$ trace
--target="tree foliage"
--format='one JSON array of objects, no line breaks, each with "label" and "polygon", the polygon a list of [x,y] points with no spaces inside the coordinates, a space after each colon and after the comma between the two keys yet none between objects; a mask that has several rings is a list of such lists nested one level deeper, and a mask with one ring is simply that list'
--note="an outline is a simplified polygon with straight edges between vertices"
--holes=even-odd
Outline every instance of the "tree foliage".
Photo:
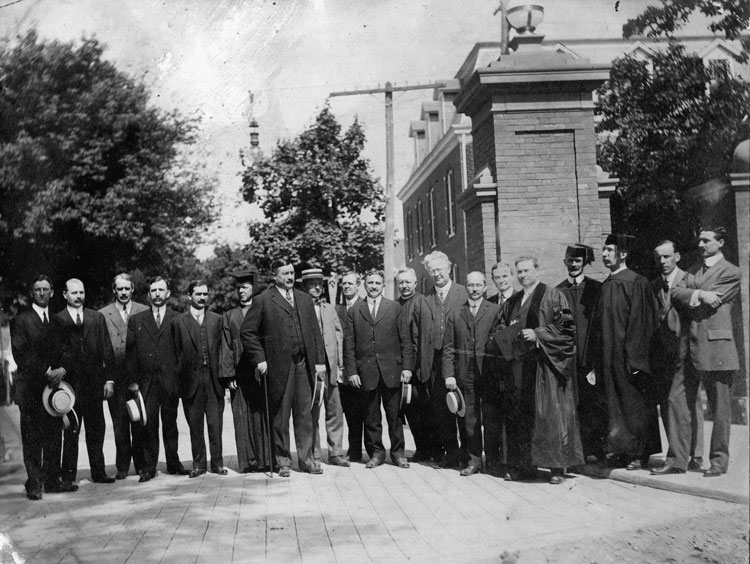
[{"label": "tree foliage", "polygon": [[750,3],[746,0],[661,0],[661,6],[649,6],[642,14],[635,18],[627,21],[623,28],[623,37],[628,38],[644,34],[648,37],[670,36],[684,25],[695,12],[699,12],[709,19],[709,29],[713,32],[724,33],[725,37],[732,40],[739,39],[743,47],[740,59],[743,62],[747,61],[750,48],[750,38],[747,34],[750,29]]},{"label": "tree foliage", "polygon": [[596,130],[600,135],[598,160],[602,168],[620,179],[617,196],[621,207],[621,217],[613,218],[614,228],[628,230],[638,237],[642,251],[651,250],[660,239],[673,239],[684,248],[693,246],[698,224],[698,209],[689,189],[715,178],[724,178],[730,170],[733,152],[738,143],[748,135],[748,123],[742,119],[750,112],[750,92],[747,84],[732,77],[722,69],[708,70],[698,56],[685,54],[683,46],[672,43],[667,50],[655,54],[652,73],[645,62],[628,56],[614,61],[609,80],[598,91],[597,112],[602,116]]},{"label": "tree foliage", "polygon": [[365,140],[364,131],[357,120],[344,132],[327,105],[317,117],[314,124],[293,140],[279,142],[271,157],[252,164],[244,172],[242,193],[245,200],[259,205],[265,217],[264,221],[251,224],[250,228],[252,253],[259,268],[268,267],[273,258],[281,256],[322,268],[326,271],[352,268],[363,270],[382,264],[383,229],[381,224],[384,206],[382,190],[372,175],[368,161],[361,156]]},{"label": "tree foliage", "polygon": [[210,187],[199,166],[188,164],[185,149],[195,141],[196,119],[183,117],[178,111],[164,112],[150,105],[148,88],[120,71],[103,57],[104,47],[95,39],[82,39],[78,44],[41,40],[33,30],[0,52],[0,254],[4,283],[11,287],[25,286],[30,276],[45,271],[59,283],[72,275],[85,281],[91,304],[103,298],[116,271],[139,269],[147,274],[159,272],[174,277],[185,259],[193,252],[199,236],[212,218]]}]

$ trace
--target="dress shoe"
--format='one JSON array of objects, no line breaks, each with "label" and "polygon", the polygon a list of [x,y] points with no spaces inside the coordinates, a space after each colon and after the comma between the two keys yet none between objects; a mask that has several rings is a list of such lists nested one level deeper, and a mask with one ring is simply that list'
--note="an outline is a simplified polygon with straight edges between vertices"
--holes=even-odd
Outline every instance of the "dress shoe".
[{"label": "dress shoe", "polygon": [[94,483],[106,484],[110,484],[115,482],[115,478],[114,477],[105,474],[101,475],[92,476],[90,480]]},{"label": "dress shoe", "polygon": [[319,475],[323,474],[323,470],[320,462],[318,461],[314,461],[311,465],[307,466],[305,470],[307,473],[315,475]]},{"label": "dress shoe", "polygon": [[329,457],[328,462],[331,465],[345,467],[350,467],[350,462],[345,458],[341,456],[332,456],[334,457]]},{"label": "dress shoe", "polygon": [[194,469],[189,472],[189,478],[195,478],[203,475],[206,474],[206,470],[196,469]]},{"label": "dress shoe", "polygon": [[693,458],[689,461],[687,470],[693,472],[703,472],[702,465],[702,461]]},{"label": "dress shoe", "polygon": [[128,474],[127,472],[117,472],[115,478],[117,480],[125,480]]},{"label": "dress shoe", "polygon": [[471,476],[475,474],[481,473],[481,466],[469,464],[465,468],[461,470],[460,475],[463,476]]},{"label": "dress shoe", "polygon": [[365,467],[368,469],[372,469],[377,467],[383,464],[383,459],[376,457],[370,459],[367,463]]},{"label": "dress shoe", "polygon": [[667,464],[659,468],[653,468],[651,471],[651,475],[657,475],[684,474],[686,470]]},{"label": "dress shoe", "polygon": [[557,474],[552,474],[549,479],[549,483],[553,485],[557,485],[561,484],[565,481],[565,477],[563,475]]},{"label": "dress shoe", "polygon": [[706,477],[718,477],[724,474],[725,474],[726,471],[721,469],[721,468],[715,466],[711,466],[711,467],[703,472],[703,476]]},{"label": "dress shoe", "polygon": [[442,458],[440,465],[441,468],[459,468],[460,464],[459,456],[454,454],[445,454]]},{"label": "dress shoe", "polygon": [[228,471],[226,467],[222,466],[219,467],[211,468],[211,472],[220,475],[224,476],[228,474]]},{"label": "dress shoe", "polygon": [[597,464],[599,461],[597,456],[592,454],[585,456],[585,463],[588,464]]},{"label": "dress shoe", "polygon": [[515,481],[518,479],[518,475],[515,473],[511,471],[507,471],[502,474],[502,478],[506,481]]},{"label": "dress shoe", "polygon": [[400,468],[410,468],[410,465],[406,457],[396,457],[394,461],[394,464]]},{"label": "dress shoe", "polygon": [[242,470],[239,472],[244,474],[249,473],[254,473],[259,471],[260,470],[258,465],[256,464],[250,464],[242,469]]},{"label": "dress shoe", "polygon": [[178,466],[180,467],[167,468],[167,473],[171,475],[188,475],[190,472],[182,466]]},{"label": "dress shoe", "polygon": [[139,482],[141,483],[149,481],[153,477],[150,472],[141,472],[140,475]]},{"label": "dress shoe", "polygon": [[42,494],[41,489],[36,489],[28,491],[27,491],[26,495],[29,500],[41,500],[42,498]]},{"label": "dress shoe", "polygon": [[47,493],[70,493],[78,491],[78,485],[68,481],[58,481],[58,482],[44,486]]},{"label": "dress shoe", "polygon": [[636,459],[627,464],[625,468],[629,471],[640,470],[642,469],[642,465],[641,461]]},{"label": "dress shoe", "polygon": [[415,463],[426,462],[430,461],[432,457],[426,452],[419,449],[415,451],[410,460]]},{"label": "dress shoe", "polygon": [[281,477],[285,478],[289,478],[291,475],[291,468],[288,466],[282,466],[279,468],[278,475]]}]

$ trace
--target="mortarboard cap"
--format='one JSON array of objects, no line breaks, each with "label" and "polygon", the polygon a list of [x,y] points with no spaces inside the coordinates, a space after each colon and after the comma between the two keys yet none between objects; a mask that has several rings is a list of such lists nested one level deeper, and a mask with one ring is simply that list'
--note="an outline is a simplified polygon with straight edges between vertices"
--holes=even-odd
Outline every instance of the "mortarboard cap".
[{"label": "mortarboard cap", "polygon": [[573,243],[575,244],[568,245],[566,249],[566,256],[574,258],[584,258],[584,264],[590,264],[594,262],[594,249],[590,246],[580,243]]},{"label": "mortarboard cap", "polygon": [[616,245],[618,250],[623,251],[629,251],[632,245],[635,240],[635,237],[631,235],[619,233],[615,234],[613,233],[609,235],[608,233],[605,241],[605,245]]},{"label": "mortarboard cap", "polygon": [[258,273],[257,268],[252,266],[247,268],[235,270],[228,273],[229,275],[234,277],[238,284],[247,283],[254,283]]}]

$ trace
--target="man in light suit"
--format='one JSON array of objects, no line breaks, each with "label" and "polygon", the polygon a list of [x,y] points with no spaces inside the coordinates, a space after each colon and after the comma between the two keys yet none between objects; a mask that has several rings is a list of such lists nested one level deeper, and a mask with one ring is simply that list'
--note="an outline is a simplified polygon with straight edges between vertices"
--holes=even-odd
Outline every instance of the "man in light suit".
[{"label": "man in light suit", "polygon": [[204,419],[208,430],[211,472],[226,476],[228,472],[223,463],[222,433],[225,391],[220,363],[223,339],[223,330],[221,316],[206,309],[208,301],[208,285],[202,281],[194,280],[189,283],[187,292],[190,300],[190,309],[178,317],[175,323],[177,352],[179,363],[177,385],[190,431],[193,468],[188,477],[194,478],[205,474],[207,470],[206,449],[204,433]]},{"label": "man in light suit", "polygon": [[130,466],[131,456],[135,454],[134,461],[135,471],[140,474],[142,467],[142,458],[139,453],[132,453],[131,423],[126,404],[131,395],[128,389],[125,360],[127,333],[127,323],[130,316],[148,309],[145,305],[132,301],[132,296],[134,288],[131,276],[126,273],[120,273],[113,279],[112,288],[116,301],[98,311],[105,317],[107,328],[114,352],[114,358],[115,362],[112,373],[114,381],[114,396],[108,399],[108,403],[113,425],[116,449],[116,480],[126,479]]},{"label": "man in light suit", "polygon": [[450,280],[451,263],[447,256],[438,250],[425,257],[422,264],[432,278],[434,286],[421,302],[415,305],[414,314],[415,331],[412,336],[416,339],[418,352],[417,379],[421,382],[429,382],[430,408],[424,419],[432,422],[431,427],[435,429],[432,439],[431,455],[443,467],[458,468],[461,462],[453,415],[449,412],[445,401],[446,383],[442,373],[443,342],[445,331],[446,321],[451,312],[465,304],[468,298],[465,287]]},{"label": "man in light suit", "polygon": [[257,270],[253,267],[229,273],[236,278],[239,306],[225,312],[223,316],[224,345],[222,351],[222,361],[223,371],[230,392],[238,463],[241,474],[269,470],[272,466],[265,413],[264,393],[254,375],[253,370],[243,355],[243,349],[240,337],[240,332],[243,321],[253,303],[254,287],[257,282]]},{"label": "man in light suit", "polygon": [[[324,284],[322,269],[310,268],[302,271],[300,280],[304,289],[312,298],[325,349],[327,377],[322,401],[325,406],[325,422],[328,450],[328,464],[346,467],[351,465],[343,455],[343,438],[344,420],[339,391],[339,384],[343,377],[343,328],[333,305],[323,300]],[[321,403],[313,403],[312,414],[315,465],[320,466],[321,457],[319,423]]]},{"label": "man in light suit", "polygon": [[257,297],[244,320],[240,334],[245,355],[252,366],[257,367],[259,376],[264,376],[268,394],[276,461],[279,466],[279,477],[291,477],[291,461],[288,419],[293,414],[295,440],[300,470],[319,475],[322,471],[319,465],[315,465],[313,455],[313,431],[311,411],[311,402],[316,380],[324,380],[326,376],[325,353],[322,338],[315,314],[312,298],[304,292],[294,289],[295,271],[290,261],[281,258],[272,261],[273,285]]},{"label": "man in light suit", "polygon": [[[464,398],[466,409],[464,416],[456,418],[461,442],[462,459],[468,459],[468,464],[461,472],[461,476],[470,476],[481,472],[483,444],[482,427],[484,414],[483,403],[483,364],[489,333],[500,307],[483,298],[487,287],[484,274],[480,272],[472,272],[467,275],[468,300],[466,304],[452,311],[447,320],[443,350],[443,375],[445,379],[445,385],[448,390],[460,389]],[[499,442],[497,436],[487,436],[488,466],[499,466]]]},{"label": "man in light suit", "polygon": [[160,418],[168,474],[187,475],[188,471],[182,466],[178,453],[178,439],[177,414],[179,402],[176,379],[178,364],[176,349],[175,322],[178,315],[166,305],[171,295],[169,282],[161,276],[155,276],[148,281],[148,295],[151,305],[150,309],[131,316],[128,322],[128,333],[126,343],[126,360],[129,388],[133,392],[140,391],[145,401],[147,426],[137,428],[138,432],[133,437],[133,450],[140,450],[145,468],[140,473],[140,483],[155,478],[159,452],[159,422]]},{"label": "man in light suit", "polygon": [[[114,478],[106,474],[103,446],[105,434],[105,423],[102,400],[111,398],[114,393],[113,369],[114,365],[114,353],[107,329],[104,316],[98,312],[84,307],[85,293],[84,283],[77,279],[68,279],[63,294],[68,306],[56,315],[63,346],[63,365],[67,373],[65,378],[76,392],[76,409],[82,428],[85,424],[85,437],[91,472],[92,482],[107,484],[114,482]],[[62,481],[75,482],[78,462],[78,430],[72,426],[63,433]]]},{"label": "man in light suit", "polygon": [[683,286],[672,287],[670,291],[673,302],[687,308],[689,313],[689,325],[688,348],[692,366],[698,373],[703,383],[714,418],[710,449],[710,466],[704,473],[704,477],[716,477],[726,473],[729,461],[729,439],[731,424],[731,390],[736,371],[739,370],[739,357],[733,332],[732,315],[732,306],[740,291],[741,275],[739,269],[724,258],[722,250],[727,240],[726,230],[722,227],[701,230],[699,237],[699,247],[703,256],[703,264],[690,269]]},{"label": "man in light suit", "polygon": [[411,380],[413,364],[413,345],[400,320],[402,312],[398,304],[382,296],[384,285],[384,275],[382,271],[372,270],[365,275],[366,302],[362,300],[347,313],[344,353],[345,372],[351,385],[356,388],[361,388],[367,405],[367,415],[365,423],[365,447],[370,459],[365,467],[371,469],[383,464],[385,456],[382,435],[381,398],[388,426],[391,446],[391,461],[401,468],[408,468],[409,464],[404,454],[403,418],[400,413],[401,383]]}]

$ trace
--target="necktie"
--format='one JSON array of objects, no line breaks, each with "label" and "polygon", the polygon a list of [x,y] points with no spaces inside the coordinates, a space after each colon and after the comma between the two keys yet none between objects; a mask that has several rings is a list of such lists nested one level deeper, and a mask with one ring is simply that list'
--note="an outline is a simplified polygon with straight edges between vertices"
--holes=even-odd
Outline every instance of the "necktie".
[{"label": "necktie", "polygon": [[371,316],[373,320],[375,319],[377,310],[376,306],[377,302],[373,299],[370,303],[370,310]]},{"label": "necktie", "polygon": [[77,313],[76,318],[76,326],[80,327],[82,325],[82,321],[81,318],[80,313]]},{"label": "necktie", "polygon": [[291,292],[290,290],[286,290],[286,294],[285,295],[286,299],[293,308],[294,306],[293,297]]},{"label": "necktie", "polygon": [[316,315],[321,332],[322,333],[323,332],[322,313],[321,309],[320,300],[315,301],[315,309]]},{"label": "necktie", "polygon": [[156,311],[156,316],[155,320],[156,320],[157,327],[160,327],[161,323],[160,311],[158,308]]},{"label": "necktie", "polygon": [[474,301],[474,303],[472,303],[470,307],[472,315],[475,317],[476,317],[477,311],[477,305]]},{"label": "necktie", "polygon": [[505,301],[505,297],[503,294],[499,294],[498,299],[498,305],[502,307]]},{"label": "necktie", "polygon": [[203,315],[202,311],[195,316],[196,320],[199,325],[202,325],[203,319]]},{"label": "necktie", "polygon": [[665,278],[663,278],[662,281],[662,288],[663,292],[667,295],[669,295],[670,289],[668,280]]},{"label": "necktie", "polygon": [[49,324],[47,315],[46,311],[43,311],[43,325],[47,326]]},{"label": "necktie", "polygon": [[128,318],[127,306],[123,305],[123,309],[122,314],[123,319],[127,324]]}]

